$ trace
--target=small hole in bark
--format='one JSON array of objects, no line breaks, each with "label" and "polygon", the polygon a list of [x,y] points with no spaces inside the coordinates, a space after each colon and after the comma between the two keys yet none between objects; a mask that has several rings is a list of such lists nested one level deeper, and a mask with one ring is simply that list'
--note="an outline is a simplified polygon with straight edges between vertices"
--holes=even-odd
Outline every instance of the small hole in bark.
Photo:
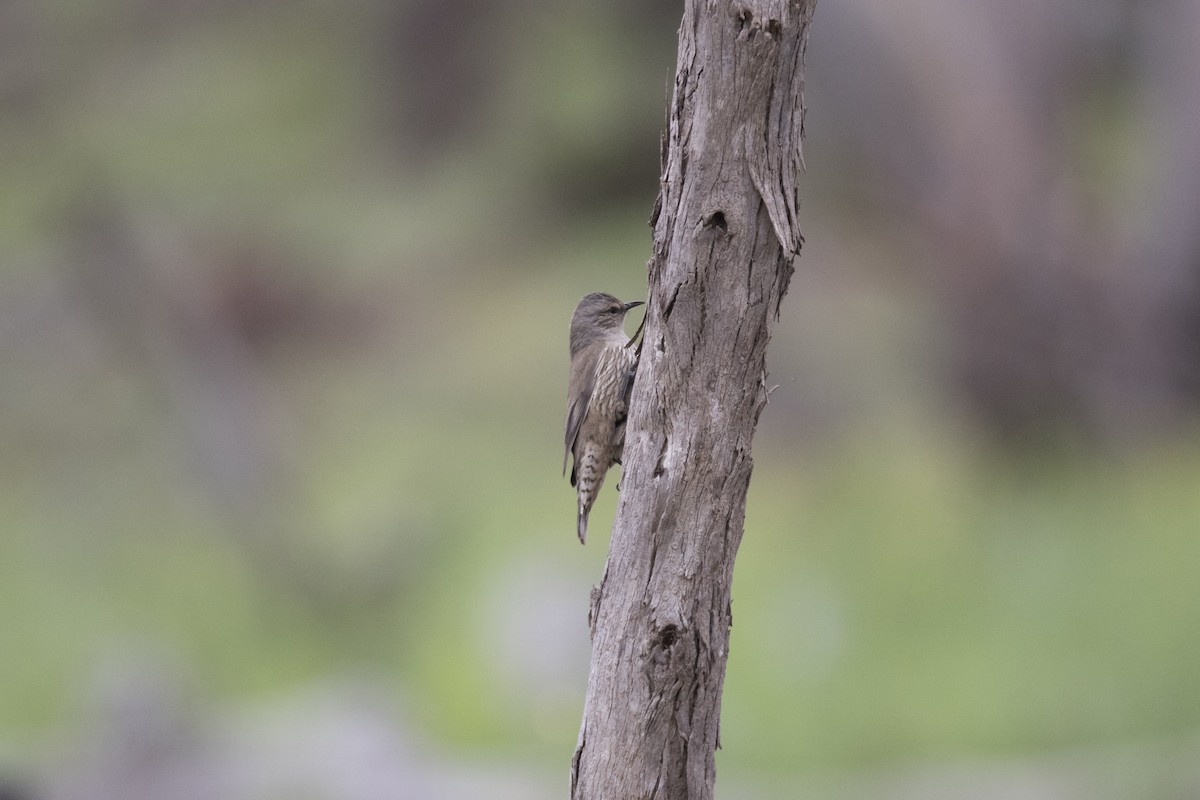
[{"label": "small hole in bark", "polygon": [[769,19],[766,26],[767,33],[774,38],[779,38],[782,31],[782,26],[780,20],[776,19]]},{"label": "small hole in bark", "polygon": [[743,6],[736,9],[735,14],[735,18],[738,24],[739,33],[740,32],[744,31],[749,25],[753,18],[753,14],[749,8]]},{"label": "small hole in bark", "polygon": [[679,630],[674,624],[667,624],[659,633],[659,643],[664,648],[670,648],[679,639]]},{"label": "small hole in bark", "polygon": [[722,210],[717,210],[712,212],[703,218],[702,223],[703,227],[708,228],[718,228],[723,232],[727,232],[728,228],[726,218]]}]

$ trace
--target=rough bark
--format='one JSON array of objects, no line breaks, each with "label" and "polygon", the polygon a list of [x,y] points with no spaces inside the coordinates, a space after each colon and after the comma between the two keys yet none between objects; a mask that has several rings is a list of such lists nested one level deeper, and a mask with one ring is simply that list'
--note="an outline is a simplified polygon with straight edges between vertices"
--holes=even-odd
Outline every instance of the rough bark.
[{"label": "rough bark", "polygon": [[654,253],[649,263],[648,311],[627,431],[621,493],[605,574],[591,597],[592,662],[580,734],[572,765],[572,800],[707,799],[713,796],[720,705],[731,622],[730,593],[734,558],[742,536],[746,496],[751,474],[751,439],[767,397],[765,358],[768,342],[803,239],[797,221],[797,178],[802,168],[804,54],[815,0],[687,0],[679,33],[679,52],[658,203],[654,212]]}]

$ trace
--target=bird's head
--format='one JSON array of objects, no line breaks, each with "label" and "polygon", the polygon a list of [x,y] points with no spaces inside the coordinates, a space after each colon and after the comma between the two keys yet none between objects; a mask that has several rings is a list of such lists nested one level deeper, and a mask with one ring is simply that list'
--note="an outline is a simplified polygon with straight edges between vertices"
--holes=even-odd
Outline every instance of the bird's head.
[{"label": "bird's head", "polygon": [[630,309],[643,304],[641,300],[624,303],[611,294],[600,292],[585,295],[576,306],[571,322],[571,353],[574,354],[595,340],[608,337],[615,331],[621,331],[625,315]]}]

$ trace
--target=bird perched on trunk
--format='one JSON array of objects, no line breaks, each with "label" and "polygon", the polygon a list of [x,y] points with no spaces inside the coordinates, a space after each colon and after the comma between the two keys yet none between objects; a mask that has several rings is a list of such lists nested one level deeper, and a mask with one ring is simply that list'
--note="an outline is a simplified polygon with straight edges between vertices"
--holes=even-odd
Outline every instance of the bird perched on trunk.
[{"label": "bird perched on trunk", "polygon": [[591,293],[582,298],[576,307],[570,325],[570,369],[563,469],[565,475],[567,454],[573,455],[570,483],[578,492],[577,532],[581,543],[585,544],[588,516],[608,470],[613,463],[620,463],[623,449],[627,408],[638,357],[623,329],[624,316],[632,308],[643,304],[639,301],[623,303],[608,293]]}]

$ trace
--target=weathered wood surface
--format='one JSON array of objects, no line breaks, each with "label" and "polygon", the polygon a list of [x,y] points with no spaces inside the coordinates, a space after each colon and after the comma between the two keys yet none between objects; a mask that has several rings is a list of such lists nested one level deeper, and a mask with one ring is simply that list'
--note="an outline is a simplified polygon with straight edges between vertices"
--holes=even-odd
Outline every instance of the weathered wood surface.
[{"label": "weathered wood surface", "polygon": [[621,493],[605,575],[593,592],[590,616],[593,652],[582,725],[570,775],[572,800],[709,799],[713,794],[720,705],[731,622],[730,593],[734,558],[742,536],[753,432],[767,399],[765,351],[803,239],[799,230],[797,182],[802,166],[804,56],[815,0],[687,0],[679,35],[679,52],[654,228],[644,339],[627,429]]}]

